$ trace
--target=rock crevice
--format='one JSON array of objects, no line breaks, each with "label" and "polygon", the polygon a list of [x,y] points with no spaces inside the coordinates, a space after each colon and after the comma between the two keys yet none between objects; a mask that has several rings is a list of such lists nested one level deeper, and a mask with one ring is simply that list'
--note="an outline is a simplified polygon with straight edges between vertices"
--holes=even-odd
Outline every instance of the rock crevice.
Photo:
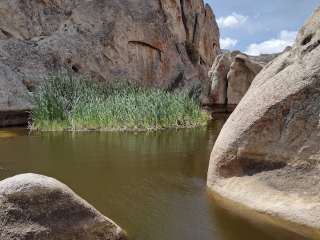
[{"label": "rock crevice", "polygon": [[231,52],[225,51],[217,57],[209,73],[211,85],[211,90],[209,96],[209,104],[212,105],[213,112],[232,112],[236,106],[237,106],[248,90],[252,82],[255,77],[267,63],[277,56],[276,54],[272,55],[264,55],[256,57],[246,55],[238,51]]}]

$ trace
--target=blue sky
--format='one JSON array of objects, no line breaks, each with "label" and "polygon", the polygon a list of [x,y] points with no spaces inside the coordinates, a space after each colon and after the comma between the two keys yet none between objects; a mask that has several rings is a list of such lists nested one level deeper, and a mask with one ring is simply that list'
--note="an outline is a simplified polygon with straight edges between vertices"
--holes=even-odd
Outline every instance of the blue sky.
[{"label": "blue sky", "polygon": [[211,5],[215,13],[220,28],[221,36],[221,43],[222,47],[232,50],[238,49],[252,55],[258,55],[262,53],[272,53],[282,51],[286,45],[292,44],[298,30],[312,13],[317,6],[320,6],[320,0],[269,0],[265,1],[261,0],[204,0]]}]

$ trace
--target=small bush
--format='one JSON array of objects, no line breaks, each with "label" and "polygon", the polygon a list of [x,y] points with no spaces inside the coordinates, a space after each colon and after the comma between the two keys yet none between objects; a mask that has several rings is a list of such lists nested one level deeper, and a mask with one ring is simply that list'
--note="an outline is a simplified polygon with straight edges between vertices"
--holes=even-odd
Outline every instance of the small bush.
[{"label": "small bush", "polygon": [[35,107],[32,113],[32,122],[29,124],[31,129],[47,131],[68,130],[84,130],[88,129],[103,130],[150,130],[166,128],[194,127],[196,126],[205,125],[209,117],[207,113],[203,112],[195,101],[189,97],[187,93],[183,92],[177,92],[171,93],[158,89],[140,87],[136,85],[127,83],[116,83],[110,84],[104,87],[100,87],[91,81],[88,81],[82,78],[76,78],[68,74],[58,74],[57,76],[53,76],[46,79],[36,92],[33,97]]}]

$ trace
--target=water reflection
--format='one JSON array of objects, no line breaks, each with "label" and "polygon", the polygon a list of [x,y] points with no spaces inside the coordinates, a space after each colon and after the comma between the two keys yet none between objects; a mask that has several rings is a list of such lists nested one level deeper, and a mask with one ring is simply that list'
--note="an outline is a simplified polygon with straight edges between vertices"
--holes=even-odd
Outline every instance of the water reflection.
[{"label": "water reflection", "polygon": [[0,131],[0,138],[9,138],[17,136],[18,135],[14,132],[6,131]]},{"label": "water reflection", "polygon": [[246,221],[232,215],[215,205],[208,197],[206,187],[206,175],[210,152],[224,121],[213,122],[208,128],[174,130],[146,133],[99,133],[95,132],[73,133],[49,133],[43,134],[35,133],[29,134],[22,130],[16,131],[18,136],[0,141],[0,164],[3,168],[0,172],[0,179],[20,173],[29,172],[41,173],[59,179],[68,185],[103,213],[117,222],[129,233],[130,239],[135,240],[235,240],[253,239],[270,240],[275,239]]}]

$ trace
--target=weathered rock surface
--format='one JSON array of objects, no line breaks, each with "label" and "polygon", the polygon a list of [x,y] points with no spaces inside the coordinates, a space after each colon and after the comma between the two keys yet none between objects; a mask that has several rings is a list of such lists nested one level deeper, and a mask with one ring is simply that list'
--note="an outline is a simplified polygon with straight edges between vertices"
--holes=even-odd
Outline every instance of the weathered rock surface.
[{"label": "weathered rock surface", "polygon": [[[5,64],[0,61],[0,127],[14,125],[26,124],[28,117],[28,110],[31,106],[29,99],[28,92],[27,88],[19,78],[18,73]],[[0,52],[0,58],[1,60],[1,50]]]},{"label": "weathered rock surface", "polygon": [[125,239],[125,235],[121,228],[96,210],[85,201],[79,197],[70,189],[65,185],[52,178],[34,174],[24,174],[9,178],[0,182],[0,240],[27,240],[70,240],[74,239],[81,240],[116,240]]},{"label": "weathered rock surface", "polygon": [[134,81],[147,85],[172,89],[183,86],[190,88],[195,85],[208,82],[207,73],[219,50],[219,32],[214,15],[209,5],[205,5],[202,0],[111,0],[107,1],[95,0],[88,1],[84,0],[32,0],[28,1],[18,0],[1,0],[0,8],[0,112],[30,109],[31,105],[28,100],[28,92],[32,91],[48,74],[67,68],[78,74],[86,74],[94,80],[102,82],[117,80],[125,80]]},{"label": "weathered rock surface", "polygon": [[267,63],[278,55],[249,56],[237,51],[231,52],[225,51],[218,55],[209,73],[211,85],[210,100],[210,104],[215,112],[223,111],[232,112],[239,103],[248,90],[252,82],[255,77]]},{"label": "weathered rock surface", "polygon": [[316,233],[313,237],[319,240],[320,234],[320,123],[320,7],[299,32],[296,42],[292,49],[279,56],[263,69],[254,80],[249,90],[226,123],[214,147],[211,157],[208,175],[208,184],[209,188],[228,198],[261,212],[300,224],[316,228]]}]

